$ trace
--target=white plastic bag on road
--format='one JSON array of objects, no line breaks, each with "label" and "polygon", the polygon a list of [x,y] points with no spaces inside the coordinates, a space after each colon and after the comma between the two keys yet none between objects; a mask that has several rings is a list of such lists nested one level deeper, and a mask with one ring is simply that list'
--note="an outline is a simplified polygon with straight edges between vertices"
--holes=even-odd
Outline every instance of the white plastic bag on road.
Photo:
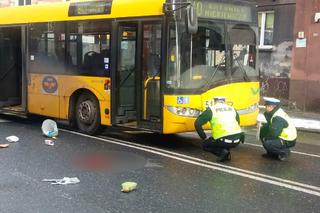
[{"label": "white plastic bag on road", "polygon": [[6,137],[6,140],[11,143],[18,142],[19,140],[19,138],[18,137],[13,135],[14,136],[10,136]]},{"label": "white plastic bag on road", "polygon": [[65,177],[61,179],[44,179],[41,181],[47,182],[51,182],[52,185],[60,185],[75,184],[80,182],[80,180],[76,177],[71,177],[73,178],[67,177]]},{"label": "white plastic bag on road", "polygon": [[52,138],[53,137],[57,137],[58,135],[58,130],[56,122],[50,119],[46,119],[42,124],[42,127],[41,127],[43,134],[47,136],[48,137]]}]

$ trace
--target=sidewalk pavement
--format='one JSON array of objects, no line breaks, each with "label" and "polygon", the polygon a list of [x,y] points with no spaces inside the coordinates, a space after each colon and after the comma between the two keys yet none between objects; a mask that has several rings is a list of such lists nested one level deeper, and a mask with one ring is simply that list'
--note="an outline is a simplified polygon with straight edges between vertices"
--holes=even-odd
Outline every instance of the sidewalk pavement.
[{"label": "sidewalk pavement", "polygon": [[[305,112],[288,110],[284,108],[285,112],[289,115],[294,122],[295,125],[298,130],[302,131],[306,131],[311,132],[320,133],[320,113]],[[259,112],[262,113],[263,113],[263,111]]]},{"label": "sidewalk pavement", "polygon": [[288,114],[293,120],[297,129],[303,131],[308,131],[318,133],[320,133],[320,113],[303,112],[295,111],[290,111],[286,110],[286,111]]}]

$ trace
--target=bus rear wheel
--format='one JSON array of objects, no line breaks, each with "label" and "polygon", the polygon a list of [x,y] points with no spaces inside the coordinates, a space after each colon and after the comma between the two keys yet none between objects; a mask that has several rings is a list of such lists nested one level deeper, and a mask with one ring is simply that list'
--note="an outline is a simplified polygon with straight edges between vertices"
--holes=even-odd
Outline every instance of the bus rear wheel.
[{"label": "bus rear wheel", "polygon": [[95,96],[89,93],[85,93],[80,95],[76,103],[76,122],[77,126],[80,131],[85,133],[91,135],[98,133],[101,128],[100,123],[100,112],[99,103]]}]

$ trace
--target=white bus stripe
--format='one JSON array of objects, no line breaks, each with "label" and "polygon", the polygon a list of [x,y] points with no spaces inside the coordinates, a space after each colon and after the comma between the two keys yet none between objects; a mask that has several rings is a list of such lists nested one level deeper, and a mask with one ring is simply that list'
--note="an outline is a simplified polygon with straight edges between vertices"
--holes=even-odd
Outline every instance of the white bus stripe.
[{"label": "white bus stripe", "polygon": [[[263,182],[279,186],[306,193],[320,197],[320,187],[310,185],[288,180],[258,173],[233,167],[223,165],[184,155],[181,154],[159,149],[157,149],[162,151],[156,151],[157,148],[150,147],[142,145],[132,144],[134,143],[124,141],[118,142],[122,140],[117,140],[113,139],[111,140],[103,138],[87,135],[80,133],[68,130],[60,129],[62,131],[94,139],[119,145],[124,146],[143,151],[178,160],[184,162],[195,165],[225,172],[226,173],[232,174]],[[189,159],[182,158],[177,156],[182,156]],[[165,154],[169,152],[171,154]],[[199,160],[201,162],[195,162]],[[188,160],[190,159],[194,160]]]}]

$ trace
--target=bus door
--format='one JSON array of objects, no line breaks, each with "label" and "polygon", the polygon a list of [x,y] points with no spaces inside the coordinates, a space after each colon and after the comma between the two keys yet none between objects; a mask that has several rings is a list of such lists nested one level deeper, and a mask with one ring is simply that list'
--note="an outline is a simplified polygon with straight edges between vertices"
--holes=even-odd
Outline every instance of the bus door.
[{"label": "bus door", "polygon": [[142,51],[141,66],[142,79],[139,81],[141,85],[140,95],[141,93],[140,106],[141,111],[139,115],[138,126],[145,129],[150,129],[154,131],[161,131],[161,95],[160,91],[161,59],[161,52],[162,30],[162,26],[160,22],[151,21],[142,23],[142,32],[141,34],[142,38],[141,47]]},{"label": "bus door", "polygon": [[123,126],[147,129],[155,131],[161,131],[161,108],[160,81],[161,49],[162,31],[160,22],[129,22],[124,23],[120,23],[118,29],[119,37],[118,45],[117,66],[116,75],[113,75],[116,79],[115,93],[113,93],[116,97],[113,101],[113,108],[116,108],[116,118],[114,122]]},{"label": "bus door", "polygon": [[25,86],[23,69],[24,69],[22,58],[22,53],[25,49],[21,47],[24,46],[25,27],[5,27],[0,29],[0,92],[0,107],[2,112],[10,112],[14,114],[25,111],[25,88],[22,87]]},{"label": "bus door", "polygon": [[136,87],[136,74],[137,68],[136,64],[137,48],[137,24],[133,23],[120,23],[118,29],[118,47],[117,64],[116,75],[112,75],[116,78],[115,86],[116,86],[114,95],[115,95],[113,106],[114,106],[113,113],[116,114],[114,122],[119,125],[120,124],[132,127],[136,127],[137,125],[136,120],[137,122]]}]

